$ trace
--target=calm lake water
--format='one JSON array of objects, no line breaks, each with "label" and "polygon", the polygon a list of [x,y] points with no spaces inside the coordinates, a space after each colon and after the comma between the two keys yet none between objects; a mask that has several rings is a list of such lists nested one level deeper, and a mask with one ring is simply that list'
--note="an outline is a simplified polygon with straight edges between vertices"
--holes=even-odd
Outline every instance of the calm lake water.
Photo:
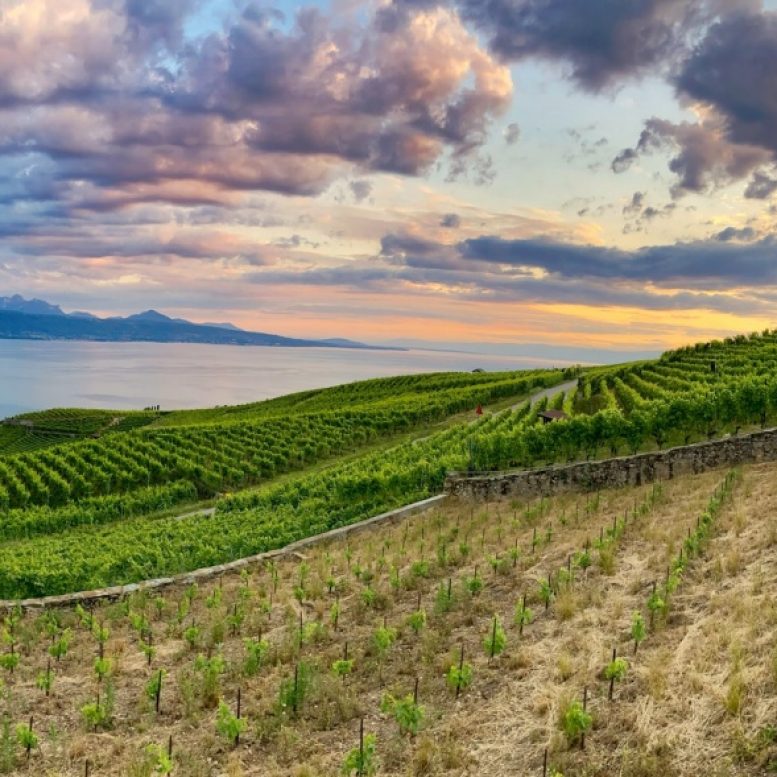
[{"label": "calm lake water", "polygon": [[52,407],[99,407],[137,410],[156,403],[166,410],[251,402],[302,390],[375,377],[437,371],[521,369],[542,366],[536,360],[462,353],[423,351],[378,351],[325,348],[285,348],[143,343],[96,343],[57,341],[0,340],[0,417]]}]

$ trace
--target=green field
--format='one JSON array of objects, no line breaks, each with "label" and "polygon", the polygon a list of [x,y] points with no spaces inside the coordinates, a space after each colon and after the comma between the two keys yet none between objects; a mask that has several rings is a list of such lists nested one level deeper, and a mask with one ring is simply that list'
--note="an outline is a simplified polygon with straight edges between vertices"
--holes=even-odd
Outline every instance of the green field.
[{"label": "green field", "polygon": [[[536,466],[662,448],[765,425],[777,416],[777,334],[771,332],[675,350],[654,361],[585,370],[437,374],[372,380],[240,406],[156,414],[118,415],[109,411],[53,410],[21,418],[34,423],[31,433],[74,435],[40,450],[0,455],[0,538],[0,596],[10,598],[64,592],[182,572],[256,553],[440,492],[447,471],[464,469],[485,470]],[[539,404],[566,411],[567,421],[543,425],[525,399],[541,390],[576,379],[574,390],[557,392]],[[178,514],[215,500],[215,514],[199,513],[180,520]],[[478,403],[488,410],[481,418],[474,415]],[[0,427],[18,434],[19,426]]]}]

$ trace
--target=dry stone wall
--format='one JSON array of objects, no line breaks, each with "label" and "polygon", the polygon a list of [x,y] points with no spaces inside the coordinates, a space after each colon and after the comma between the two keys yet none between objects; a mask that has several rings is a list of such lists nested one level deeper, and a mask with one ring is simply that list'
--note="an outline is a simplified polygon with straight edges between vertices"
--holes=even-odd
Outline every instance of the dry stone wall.
[{"label": "dry stone wall", "polygon": [[777,429],[770,429],[746,435],[729,437],[651,453],[537,469],[479,475],[453,473],[446,479],[445,490],[448,495],[484,501],[507,497],[530,498],[571,491],[584,491],[631,486],[748,463],[777,460]]}]

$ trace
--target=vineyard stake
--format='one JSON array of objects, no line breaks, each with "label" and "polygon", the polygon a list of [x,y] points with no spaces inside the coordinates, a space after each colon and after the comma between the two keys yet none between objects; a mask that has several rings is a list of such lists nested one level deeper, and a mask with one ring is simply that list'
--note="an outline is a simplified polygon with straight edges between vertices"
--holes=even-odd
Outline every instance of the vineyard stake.
[{"label": "vineyard stake", "polygon": [[[588,690],[587,685],[584,689],[583,700],[583,712],[587,711],[588,694]],[[585,731],[581,735],[581,750],[585,750]]]},{"label": "vineyard stake", "polygon": [[456,694],[456,699],[458,699],[460,695],[462,674],[464,662],[464,644],[462,640],[461,647],[459,665],[459,672],[457,677]]},{"label": "vineyard stake", "polygon": [[542,771],[543,777],[547,777],[547,768],[548,754],[548,750],[549,749],[545,748],[543,756],[543,769]]},{"label": "vineyard stake", "polygon": [[161,668],[158,673],[158,679],[155,697],[155,709],[157,716],[160,711],[160,703],[162,686],[163,676],[163,671]]},{"label": "vineyard stake", "polygon": [[364,753],[364,720],[363,716],[360,720],[359,743],[359,760],[358,777],[363,777]]},{"label": "vineyard stake", "polygon": [[526,595],[524,592],[522,600],[522,611],[523,615],[520,619],[519,628],[519,636],[523,636],[523,631],[526,609]]},{"label": "vineyard stake", "polygon": [[[241,720],[241,688],[238,688],[237,693],[237,703],[236,716],[237,720]],[[238,729],[235,739],[235,746],[239,746],[240,740],[240,734]]]},{"label": "vineyard stake", "polygon": [[[608,700],[611,701],[613,700],[613,696],[615,679],[614,673],[610,680],[609,685],[608,696]],[[612,654],[612,662],[615,662],[617,655],[617,647],[614,646]]]}]

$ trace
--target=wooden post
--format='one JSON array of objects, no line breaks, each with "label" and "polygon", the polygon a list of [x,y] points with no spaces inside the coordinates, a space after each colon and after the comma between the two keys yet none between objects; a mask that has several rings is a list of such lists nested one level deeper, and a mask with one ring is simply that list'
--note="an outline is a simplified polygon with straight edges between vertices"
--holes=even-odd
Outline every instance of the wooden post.
[{"label": "wooden post", "polygon": [[[28,743],[26,747],[26,759],[29,765],[31,749],[31,744],[28,739]],[[29,721],[29,728],[30,734],[32,734],[33,728],[33,717],[31,714]]]},{"label": "wooden post", "polygon": [[[614,674],[610,679],[608,694],[608,700],[611,701],[613,700],[614,685],[615,679]],[[617,647],[614,647],[612,654],[612,662],[615,662],[617,654]]]},{"label": "wooden post", "polygon": [[364,773],[364,719],[363,716],[360,720],[359,743],[359,765],[357,773],[358,777],[363,777]]},{"label": "wooden post", "polygon": [[526,595],[524,592],[522,599],[522,612],[520,621],[519,626],[519,636],[522,636],[523,632],[524,624],[526,609]]},{"label": "wooden post", "polygon": [[293,712],[296,718],[297,710],[298,683],[299,677],[299,664],[295,665],[294,678],[294,685],[293,708]]},{"label": "wooden post", "polygon": [[414,687],[413,698],[414,704],[416,704],[417,706],[418,701],[419,683],[419,679],[416,675]]},{"label": "wooden post", "polygon": [[456,699],[458,699],[460,695],[462,674],[464,662],[464,644],[462,640],[460,652],[459,671],[457,679],[456,694]]},{"label": "wooden post", "polygon": [[161,668],[158,673],[158,680],[155,697],[155,709],[157,716],[160,711],[160,703],[162,686],[163,678],[163,671]]},{"label": "wooden post", "polygon": [[543,769],[542,771],[543,777],[547,777],[547,769],[548,755],[548,751],[547,746],[544,751],[543,760]]},{"label": "wooden post", "polygon": [[[237,693],[237,704],[236,715],[238,722],[241,718],[241,688],[238,688]],[[235,740],[235,745],[238,746],[240,742],[240,734],[238,730]]]},{"label": "wooden post", "polygon": [[[583,712],[587,711],[588,694],[588,690],[587,685],[584,689],[583,702]],[[585,750],[585,731],[581,735],[581,750]]]},{"label": "wooden post", "polygon": [[[650,611],[650,627],[652,631],[654,624],[654,610],[651,606]],[[652,591],[651,598],[655,597],[657,586],[656,580],[652,582]]]}]

